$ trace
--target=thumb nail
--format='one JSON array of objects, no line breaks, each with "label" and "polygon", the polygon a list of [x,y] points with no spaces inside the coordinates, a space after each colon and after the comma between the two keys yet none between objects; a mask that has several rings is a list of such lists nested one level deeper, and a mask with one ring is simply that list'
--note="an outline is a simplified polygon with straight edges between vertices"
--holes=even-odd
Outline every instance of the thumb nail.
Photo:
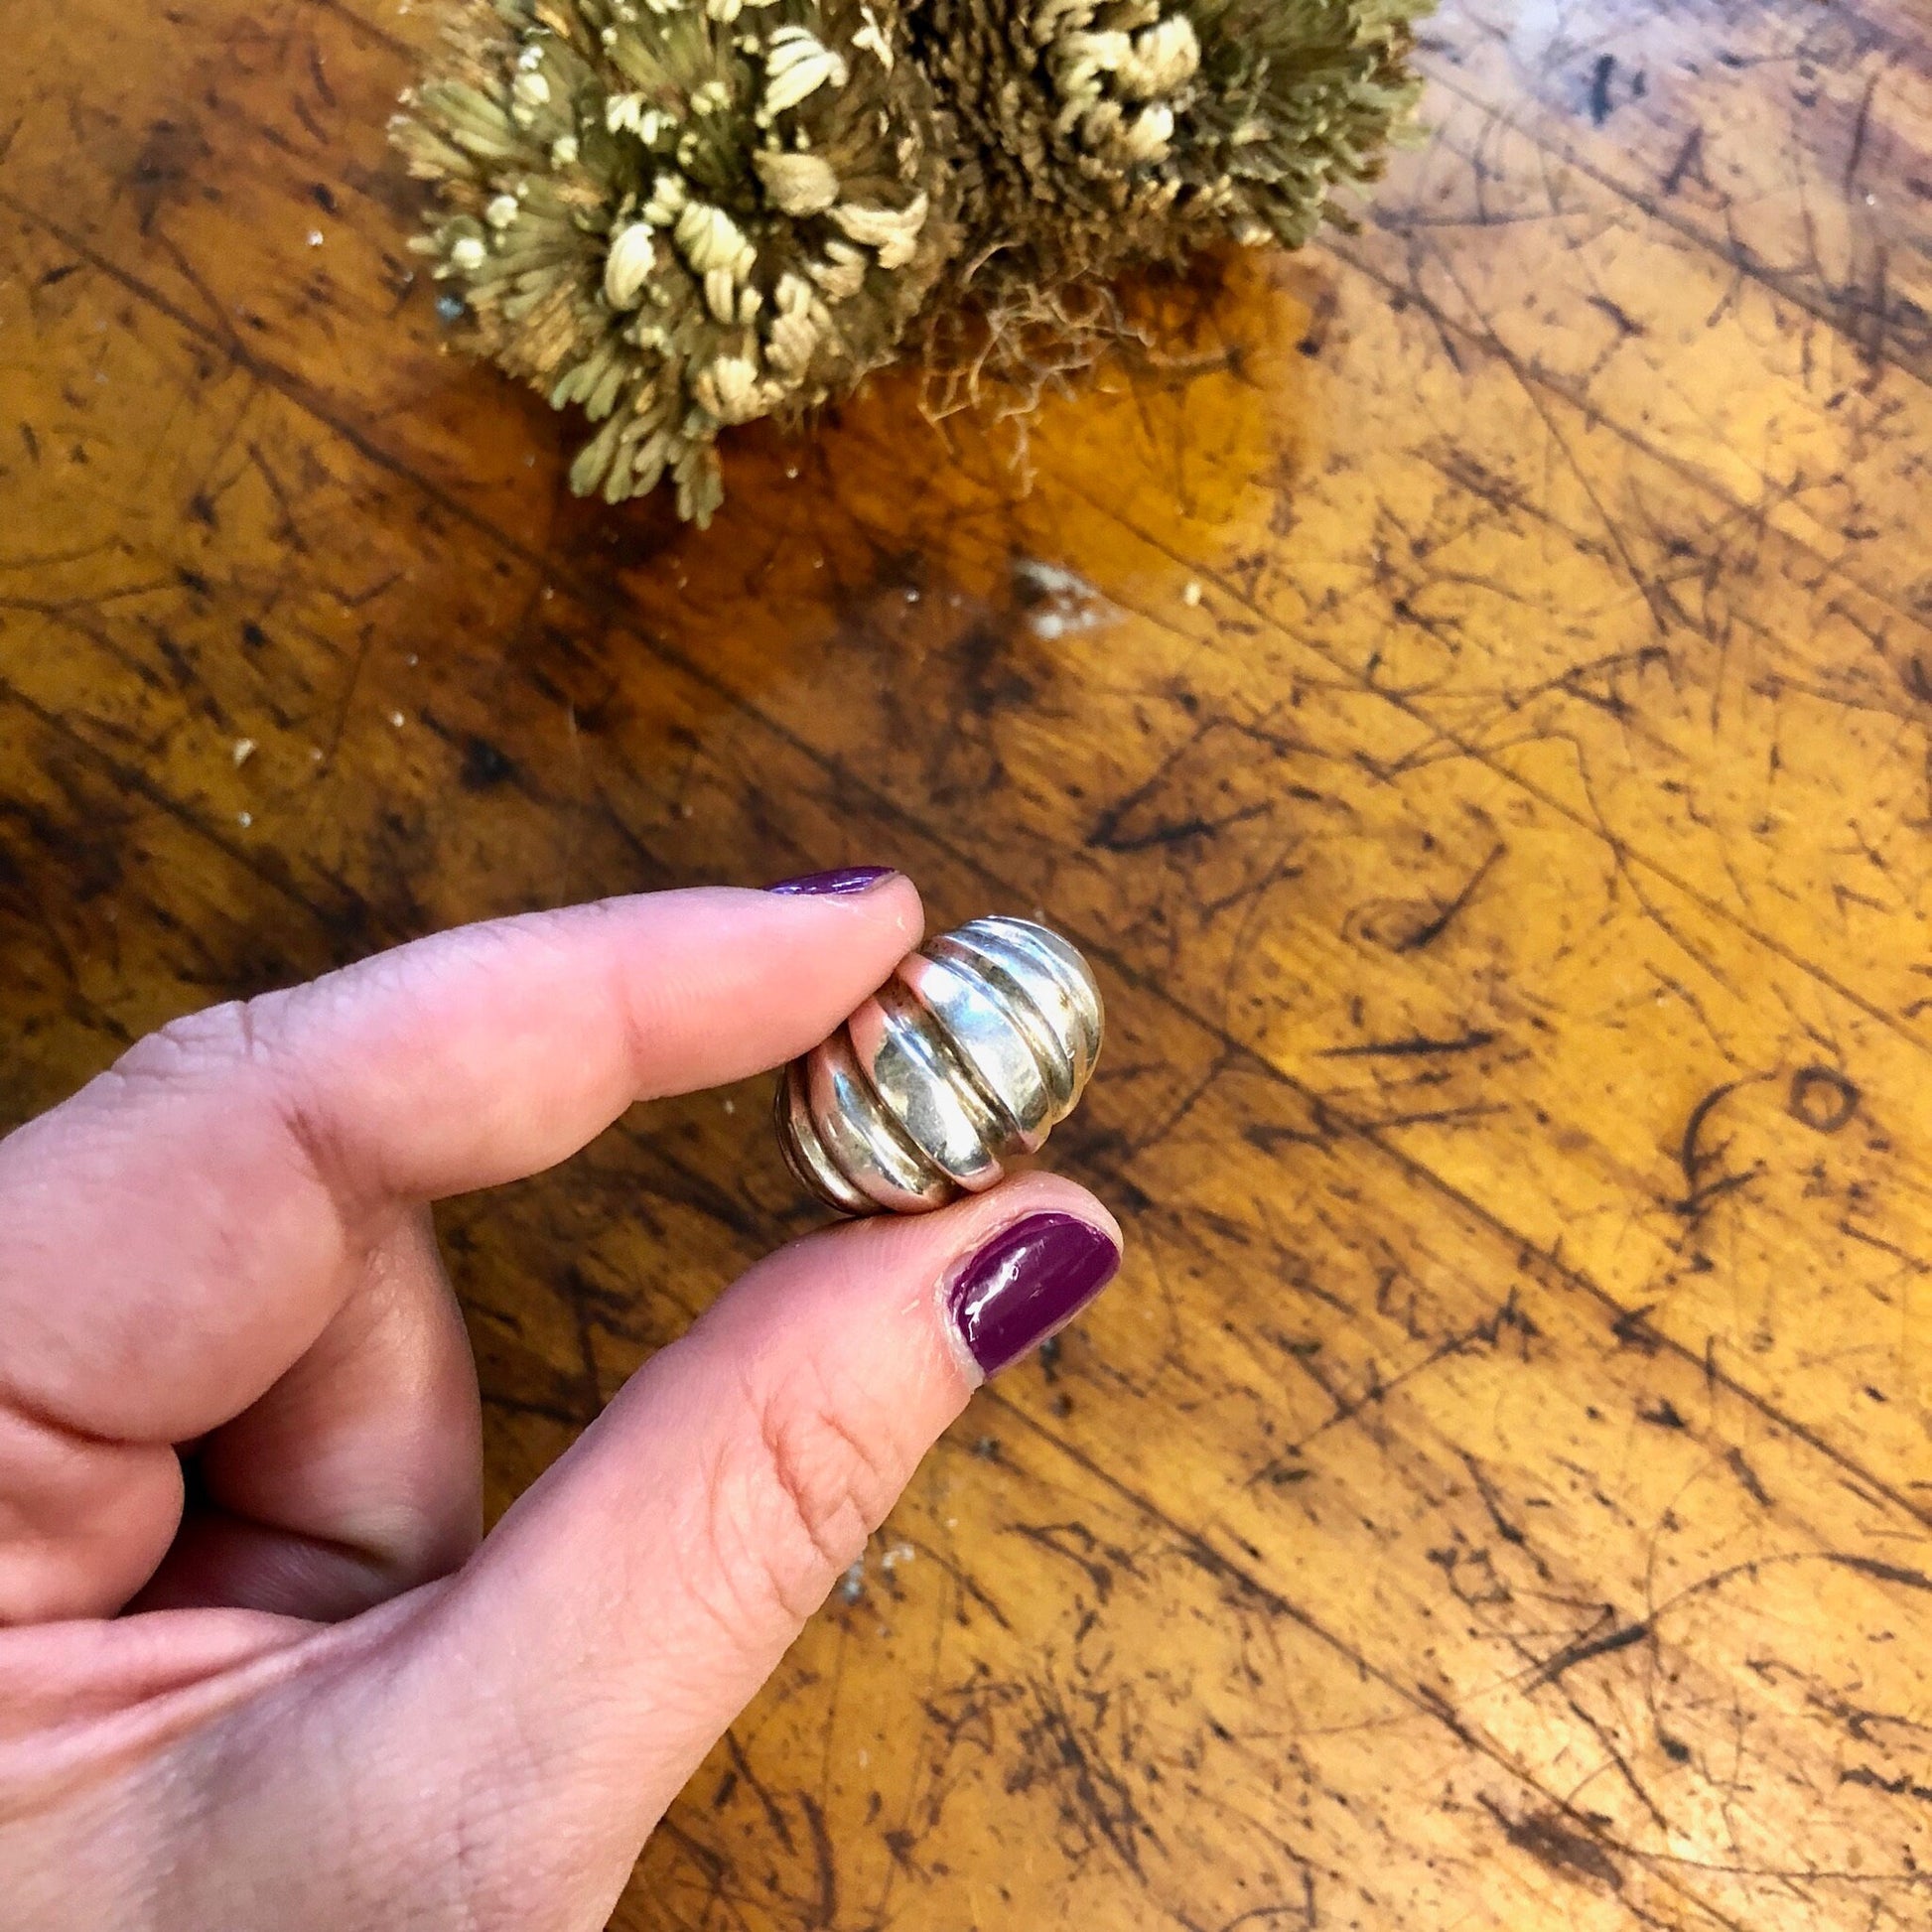
[{"label": "thumb nail", "polygon": [[999,1372],[1069,1322],[1111,1280],[1121,1264],[1121,1252],[1106,1232],[1063,1211],[1028,1215],[1000,1231],[965,1262],[947,1286],[946,1311],[968,1352],[987,1378]]},{"label": "thumb nail", "polygon": [[818,897],[823,896],[844,897],[862,893],[895,876],[894,868],[878,866],[857,866],[834,869],[783,880],[766,887],[767,891],[781,896]]}]

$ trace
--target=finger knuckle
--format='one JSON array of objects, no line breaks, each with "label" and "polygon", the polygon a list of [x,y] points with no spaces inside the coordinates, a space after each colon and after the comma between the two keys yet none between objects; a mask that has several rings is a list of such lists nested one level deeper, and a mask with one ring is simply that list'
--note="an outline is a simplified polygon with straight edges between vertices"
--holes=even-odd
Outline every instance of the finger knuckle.
[{"label": "finger knuckle", "polygon": [[252,1121],[257,1137],[276,1136],[302,1171],[338,1192],[348,1193],[344,1154],[327,1110],[317,1104],[299,1052],[289,1038],[289,994],[273,994],[223,1003],[174,1020],[137,1041],[98,1079],[93,1095],[110,1103],[206,1093],[215,1089],[234,1102],[237,1117]]},{"label": "finger knuckle", "polygon": [[862,1554],[867,1540],[893,1505],[905,1478],[898,1453],[866,1405],[830,1384],[818,1364],[804,1363],[746,1393],[748,1426],[741,1433],[743,1466],[721,1484],[714,1501],[714,1525],[727,1550],[737,1545],[743,1563],[785,1615],[800,1622],[815,1610],[839,1575]]},{"label": "finger knuckle", "polygon": [[256,1002],[232,1001],[175,1019],[143,1037],[119,1057],[110,1070],[110,1077],[127,1086],[187,1086],[211,1077],[230,1076],[237,1068],[257,1065],[267,1050]]}]

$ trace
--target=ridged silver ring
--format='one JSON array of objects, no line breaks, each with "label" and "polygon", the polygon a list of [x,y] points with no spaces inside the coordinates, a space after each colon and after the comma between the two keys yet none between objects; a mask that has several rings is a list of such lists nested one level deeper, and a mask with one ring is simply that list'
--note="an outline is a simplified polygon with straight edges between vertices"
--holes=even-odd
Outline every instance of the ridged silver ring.
[{"label": "ridged silver ring", "polygon": [[933,939],[900,962],[891,979],[820,1045],[785,1068],[773,1108],[782,1152],[800,1181],[831,1206],[848,1215],[923,1212],[997,1183],[1014,1155],[1035,1151],[1077,1102],[1100,1052],[1105,1008],[1093,973],[1075,947],[1042,926],[1015,918],[989,916]]}]

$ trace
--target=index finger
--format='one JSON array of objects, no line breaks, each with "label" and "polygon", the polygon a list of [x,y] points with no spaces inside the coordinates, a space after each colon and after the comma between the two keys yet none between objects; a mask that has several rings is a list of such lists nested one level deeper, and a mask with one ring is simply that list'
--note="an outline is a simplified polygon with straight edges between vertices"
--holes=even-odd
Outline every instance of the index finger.
[{"label": "index finger", "polygon": [[520,1177],[564,1160],[636,1100],[733,1080],[805,1051],[884,979],[921,933],[920,901],[909,882],[894,874],[864,893],[820,898],[712,888],[632,897],[475,925],[414,943],[295,989],[194,1017],[148,1038],[77,1096],[0,1143],[0,1310],[9,1339],[0,1404],[81,1435],[152,1444],[189,1440],[239,1414],[312,1344],[353,1284],[359,1260],[391,1225],[396,1206]]}]

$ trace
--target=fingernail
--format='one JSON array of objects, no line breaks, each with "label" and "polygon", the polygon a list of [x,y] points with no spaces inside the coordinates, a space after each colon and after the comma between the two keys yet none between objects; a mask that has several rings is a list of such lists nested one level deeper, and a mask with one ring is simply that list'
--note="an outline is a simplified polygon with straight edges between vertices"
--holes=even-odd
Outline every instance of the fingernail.
[{"label": "fingernail", "polygon": [[790,896],[848,896],[863,893],[894,875],[895,869],[889,867],[866,866],[832,869],[783,880],[765,889],[774,894]]},{"label": "fingernail", "polygon": [[1063,1212],[1031,1214],[1001,1231],[968,1261],[948,1287],[947,1311],[972,1358],[989,1378],[1069,1322],[1114,1276],[1122,1259],[1118,1247],[1104,1232],[1085,1221]]}]

